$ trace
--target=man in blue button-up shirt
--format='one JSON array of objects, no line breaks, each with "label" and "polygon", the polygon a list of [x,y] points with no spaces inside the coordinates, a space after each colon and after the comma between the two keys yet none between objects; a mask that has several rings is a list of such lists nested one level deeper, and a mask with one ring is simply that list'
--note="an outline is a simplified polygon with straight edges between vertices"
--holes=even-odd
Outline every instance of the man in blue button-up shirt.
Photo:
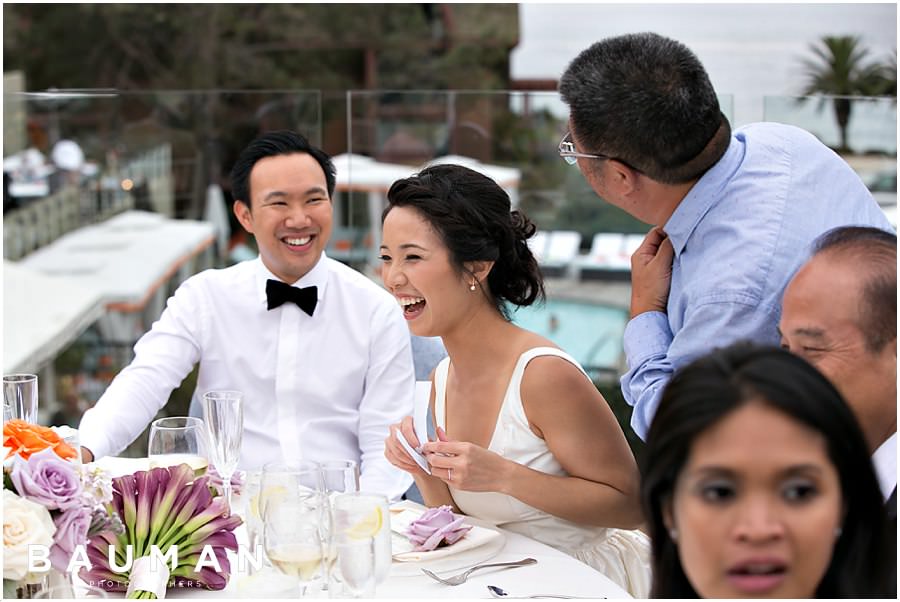
[{"label": "man in blue button-up shirt", "polygon": [[662,390],[675,370],[708,350],[743,338],[777,345],[781,295],[790,277],[809,254],[811,242],[827,230],[841,225],[868,225],[888,230],[892,227],[860,179],[847,163],[805,130],[776,123],[755,123],[732,131],[703,66],[688,48],[676,41],[648,33],[607,38],[586,49],[570,65],[560,80],[560,93],[570,108],[569,132],[560,144],[560,155],[577,165],[598,196],[654,227],[632,257],[631,319],[625,329],[624,346],[629,369],[621,380],[624,397],[633,406],[632,427],[643,439],[654,414]]}]

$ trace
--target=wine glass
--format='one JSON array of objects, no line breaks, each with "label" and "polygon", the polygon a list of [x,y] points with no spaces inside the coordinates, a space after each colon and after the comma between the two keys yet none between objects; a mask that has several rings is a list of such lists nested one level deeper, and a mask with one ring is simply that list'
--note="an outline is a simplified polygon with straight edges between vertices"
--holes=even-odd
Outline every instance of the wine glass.
[{"label": "wine glass", "polygon": [[38,416],[38,376],[33,374],[11,374],[3,376],[4,404],[9,406],[8,410],[4,407],[4,413],[9,412],[12,419],[19,419],[32,424],[37,424]]},{"label": "wine glass", "polygon": [[301,493],[307,497],[311,494],[320,495],[324,489],[321,470],[319,464],[313,461],[301,460],[293,462],[272,462],[264,464],[260,481],[260,490],[258,500],[258,507],[259,515],[264,518],[267,504],[272,500],[277,500],[296,492]]},{"label": "wine glass", "polygon": [[336,493],[341,493],[359,491],[359,470],[357,462],[350,460],[327,460],[319,463],[322,473],[324,489],[331,499]]},{"label": "wine glass", "polygon": [[209,391],[203,395],[203,411],[209,446],[209,457],[222,480],[224,496],[230,509],[232,493],[231,479],[240,458],[243,426],[243,394],[238,391]]},{"label": "wine glass", "polygon": [[148,447],[148,455],[151,468],[172,466],[184,463],[188,464],[194,471],[197,477],[201,476],[206,472],[208,461],[204,423],[201,419],[194,417],[170,417],[158,419],[151,423]]},{"label": "wine glass", "polygon": [[270,562],[282,573],[298,578],[302,589],[301,596],[306,593],[308,586],[323,576],[324,562],[324,552],[321,534],[321,492],[300,488],[294,488],[277,495],[270,495],[266,497],[263,514],[263,541],[266,554]]}]

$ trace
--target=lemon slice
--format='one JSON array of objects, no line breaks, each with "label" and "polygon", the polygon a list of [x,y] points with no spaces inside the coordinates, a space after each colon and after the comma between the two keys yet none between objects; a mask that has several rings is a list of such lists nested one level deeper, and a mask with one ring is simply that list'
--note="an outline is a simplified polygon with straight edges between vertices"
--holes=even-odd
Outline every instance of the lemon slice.
[{"label": "lemon slice", "polygon": [[287,494],[287,487],[280,485],[274,485],[266,488],[256,495],[251,498],[249,503],[252,516],[257,519],[261,519],[260,506],[260,501],[264,498],[268,501],[284,499]]},{"label": "lemon slice", "polygon": [[375,507],[364,519],[344,531],[351,539],[361,539],[369,537],[374,537],[381,529],[383,525],[383,518],[381,508]]}]

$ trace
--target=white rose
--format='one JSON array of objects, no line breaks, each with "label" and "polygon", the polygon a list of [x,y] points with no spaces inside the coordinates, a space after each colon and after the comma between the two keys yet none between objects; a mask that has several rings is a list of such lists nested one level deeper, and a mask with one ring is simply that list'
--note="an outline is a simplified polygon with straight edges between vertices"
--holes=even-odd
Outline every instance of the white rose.
[{"label": "white rose", "polygon": [[44,506],[20,497],[8,489],[3,489],[3,542],[4,546],[3,565],[3,578],[19,581],[26,580],[28,573],[28,545],[46,546],[47,551],[52,545],[56,527],[48,511]]}]

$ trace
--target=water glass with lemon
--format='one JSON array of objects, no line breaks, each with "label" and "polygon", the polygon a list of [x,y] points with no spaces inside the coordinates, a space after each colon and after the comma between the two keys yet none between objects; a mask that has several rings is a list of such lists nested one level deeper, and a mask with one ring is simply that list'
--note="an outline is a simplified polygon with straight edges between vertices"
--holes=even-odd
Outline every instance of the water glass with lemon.
[{"label": "water glass with lemon", "polygon": [[[340,546],[343,541],[348,546],[350,542],[372,538],[374,555],[374,584],[380,584],[387,578],[392,561],[391,550],[390,519],[387,498],[382,495],[363,492],[351,492],[337,495],[332,500],[332,510],[334,518],[332,533],[337,544],[337,565],[340,569],[342,560]],[[363,555],[360,545],[351,551],[357,557]],[[352,553],[348,547],[347,554]]]},{"label": "water glass with lemon", "polygon": [[335,535],[336,562],[333,568],[328,592],[330,598],[374,598],[376,581],[375,568],[376,563],[375,550],[375,539],[371,536],[354,536],[347,533],[340,533]]}]

